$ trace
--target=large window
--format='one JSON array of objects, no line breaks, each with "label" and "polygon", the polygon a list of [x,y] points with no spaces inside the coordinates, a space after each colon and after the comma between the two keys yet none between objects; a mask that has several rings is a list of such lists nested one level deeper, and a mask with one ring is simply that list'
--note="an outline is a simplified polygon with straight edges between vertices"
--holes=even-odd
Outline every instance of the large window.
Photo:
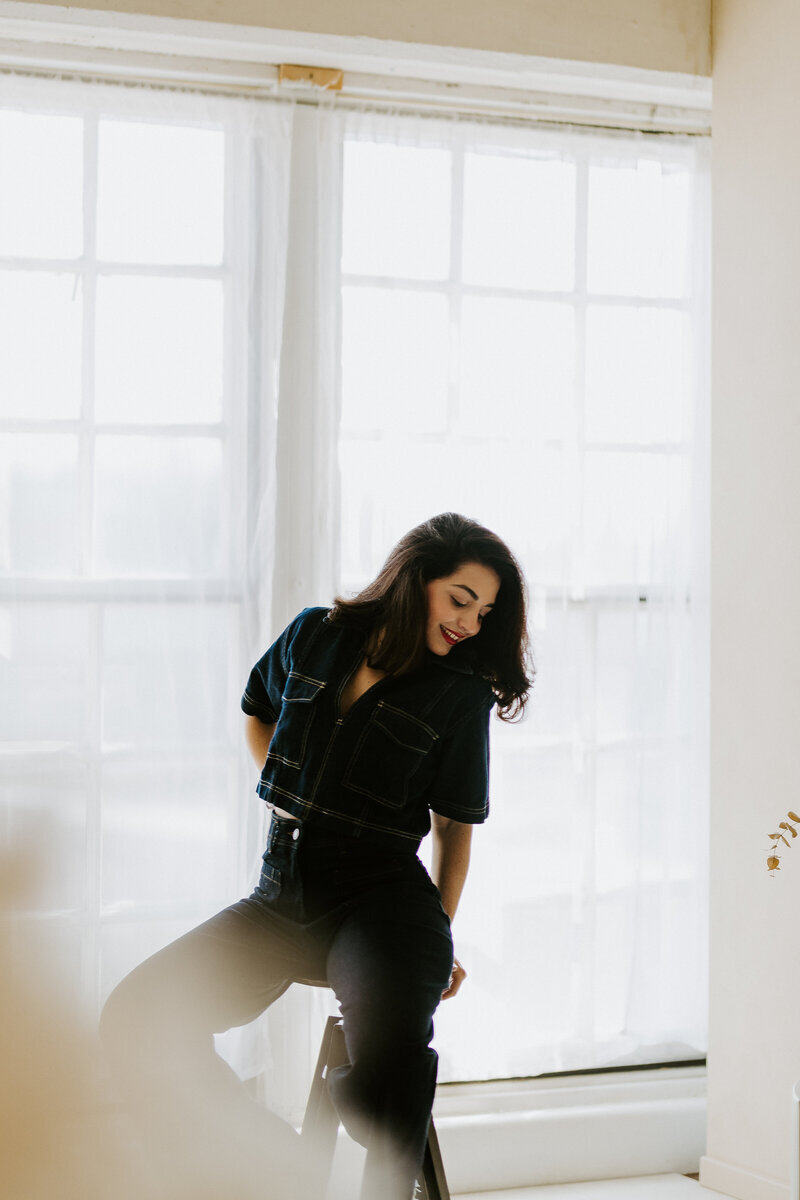
[{"label": "large window", "polygon": [[37,937],[93,1008],[137,960],[241,893],[253,848],[246,843],[255,819],[241,737],[238,701],[251,652],[245,645],[258,593],[251,574],[256,512],[247,509],[268,463],[270,394],[269,338],[261,339],[259,361],[252,353],[256,299],[266,293],[256,238],[270,240],[259,215],[270,211],[268,186],[257,209],[248,207],[257,154],[271,152],[276,172],[281,170],[278,130],[285,119],[279,106],[259,117],[249,105],[204,102],[112,89],[20,85],[18,104],[0,109],[0,312],[4,331],[0,370],[0,654],[3,660],[3,813],[7,836],[34,836],[42,861],[42,887],[19,901]]},{"label": "large window", "polygon": [[[32,828],[43,855],[41,887],[18,900],[29,936],[43,941],[93,1007],[138,959],[247,889],[259,854],[263,818],[241,732],[238,700],[250,664],[298,608],[359,587],[403,531],[433,512],[460,509],[496,529],[519,555],[531,585],[531,632],[538,674],[528,717],[517,727],[492,722],[492,818],[476,835],[472,876],[454,928],[469,983],[436,1017],[443,1079],[481,1078],[699,1057],[704,1050],[704,488],[704,252],[702,155],[686,140],[420,119],[115,88],[18,81],[0,108],[0,307],[5,335],[0,365],[0,632],[5,830]],[[292,1078],[315,1042],[286,996],[265,1024],[280,1036],[255,1040],[241,1069],[257,1072],[266,1054]]]},{"label": "large window", "polygon": [[341,383],[341,587],[356,590],[401,532],[433,513],[454,508],[480,520],[506,537],[525,567],[531,590],[531,630],[538,674],[529,713],[519,726],[492,723],[492,816],[475,838],[473,871],[454,930],[471,978],[462,1001],[443,1005],[437,1018],[442,1077],[462,1079],[698,1058],[704,1056],[705,896],[704,817],[704,496],[704,181],[694,145],[687,141],[371,117],[343,120],[342,362]]}]

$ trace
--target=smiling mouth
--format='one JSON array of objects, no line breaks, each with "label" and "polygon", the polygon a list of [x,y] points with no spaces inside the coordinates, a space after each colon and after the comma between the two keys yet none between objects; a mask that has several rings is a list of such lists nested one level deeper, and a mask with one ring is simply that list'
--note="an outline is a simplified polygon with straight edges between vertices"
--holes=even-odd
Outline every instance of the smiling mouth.
[{"label": "smiling mouth", "polygon": [[440,624],[440,630],[445,641],[451,646],[458,644],[467,635],[459,635],[448,629],[448,628]]}]

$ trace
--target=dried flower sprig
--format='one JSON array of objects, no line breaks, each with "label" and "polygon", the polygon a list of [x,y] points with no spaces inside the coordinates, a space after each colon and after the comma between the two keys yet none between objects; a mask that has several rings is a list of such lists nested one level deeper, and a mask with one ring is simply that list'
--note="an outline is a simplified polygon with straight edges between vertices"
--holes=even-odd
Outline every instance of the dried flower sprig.
[{"label": "dried flower sprig", "polygon": [[[766,863],[771,874],[780,869],[780,856],[777,852],[779,842],[783,842],[789,849],[792,845],[784,834],[789,833],[792,839],[798,837],[798,832],[794,825],[784,820],[778,827],[779,831],[769,835],[773,843]],[[791,822],[800,823],[800,816],[790,810],[787,815]]]}]

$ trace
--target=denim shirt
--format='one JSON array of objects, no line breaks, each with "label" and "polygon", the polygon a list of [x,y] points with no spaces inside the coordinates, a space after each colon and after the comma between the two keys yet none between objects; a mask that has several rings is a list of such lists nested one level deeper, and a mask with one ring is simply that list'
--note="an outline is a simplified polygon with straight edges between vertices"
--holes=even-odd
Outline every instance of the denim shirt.
[{"label": "denim shirt", "polygon": [[340,708],[343,689],[365,657],[365,634],[353,625],[331,621],[325,608],[306,608],[290,624],[252,669],[241,703],[244,712],[276,726],[257,788],[260,797],[297,817],[338,834],[396,846],[416,846],[430,829],[430,811],[466,823],[482,823],[488,814],[489,716],[496,699],[488,683],[452,651],[446,657],[428,653],[424,665],[412,674],[384,677],[362,694],[343,715]]}]

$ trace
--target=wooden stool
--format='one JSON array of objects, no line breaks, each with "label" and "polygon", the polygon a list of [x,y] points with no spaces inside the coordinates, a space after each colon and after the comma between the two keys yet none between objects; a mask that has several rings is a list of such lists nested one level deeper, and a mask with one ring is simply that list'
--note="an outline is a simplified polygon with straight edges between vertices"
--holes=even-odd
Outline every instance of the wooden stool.
[{"label": "wooden stool", "polygon": [[[330,1174],[337,1137],[339,1118],[328,1092],[326,1081],[327,1072],[348,1062],[341,1017],[329,1016],[326,1024],[301,1131],[302,1137],[313,1139],[318,1152],[324,1176],[319,1181],[320,1200],[324,1197]],[[434,1125],[431,1117],[421,1179],[416,1184],[415,1198],[419,1200],[451,1200]]]}]

